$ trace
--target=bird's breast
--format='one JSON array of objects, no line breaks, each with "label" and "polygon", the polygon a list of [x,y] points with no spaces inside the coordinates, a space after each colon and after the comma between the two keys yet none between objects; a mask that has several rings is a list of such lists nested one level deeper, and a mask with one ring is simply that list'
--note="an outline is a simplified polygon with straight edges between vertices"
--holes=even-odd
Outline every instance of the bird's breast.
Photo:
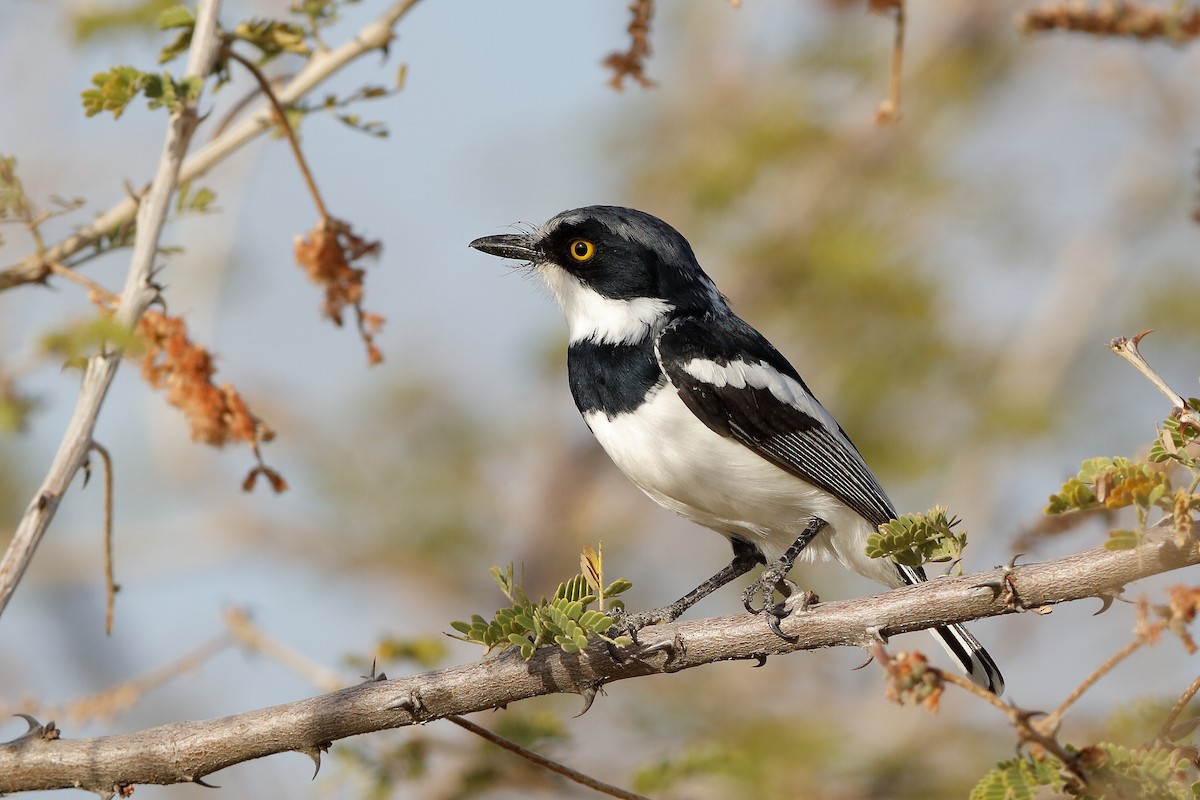
[{"label": "bird's breast", "polygon": [[613,344],[585,340],[572,343],[568,351],[568,373],[571,392],[581,415],[601,414],[608,418],[631,412],[641,406],[650,394],[665,385],[666,381],[655,356],[652,343],[647,336],[644,342]]}]

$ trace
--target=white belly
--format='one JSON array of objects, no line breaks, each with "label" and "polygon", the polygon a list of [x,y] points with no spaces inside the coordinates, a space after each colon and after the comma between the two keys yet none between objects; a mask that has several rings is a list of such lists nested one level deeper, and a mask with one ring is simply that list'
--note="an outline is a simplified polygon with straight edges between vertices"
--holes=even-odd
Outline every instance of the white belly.
[{"label": "white belly", "polygon": [[635,413],[621,414],[612,419],[595,411],[584,416],[595,437],[618,467],[653,500],[688,519],[728,536],[735,535],[757,545],[769,561],[780,557],[815,516],[830,524],[805,550],[803,559],[834,558],[852,570],[884,585],[897,586],[902,583],[892,563],[868,558],[864,551],[866,536],[874,530],[867,521],[835,497],[783,471],[738,442],[715,433],[693,415],[670,385],[660,389]]}]

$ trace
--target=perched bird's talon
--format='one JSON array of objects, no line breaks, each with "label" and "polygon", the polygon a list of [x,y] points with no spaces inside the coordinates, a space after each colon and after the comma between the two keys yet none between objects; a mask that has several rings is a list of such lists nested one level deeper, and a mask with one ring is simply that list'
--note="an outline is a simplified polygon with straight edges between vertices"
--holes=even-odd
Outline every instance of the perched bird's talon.
[{"label": "perched bird's talon", "polygon": [[782,631],[780,627],[780,620],[784,618],[788,615],[782,604],[769,610],[766,616],[768,625],[772,632],[785,641],[791,644],[798,642],[800,637],[797,635],[788,634]]}]

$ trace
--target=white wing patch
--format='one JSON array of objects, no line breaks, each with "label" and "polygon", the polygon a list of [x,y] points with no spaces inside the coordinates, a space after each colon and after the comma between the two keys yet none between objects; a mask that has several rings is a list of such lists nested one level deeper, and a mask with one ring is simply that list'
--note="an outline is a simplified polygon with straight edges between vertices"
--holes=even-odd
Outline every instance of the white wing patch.
[{"label": "white wing patch", "polygon": [[637,342],[664,325],[668,314],[674,307],[665,301],[651,298],[615,299],[602,296],[565,270],[552,264],[537,264],[539,272],[561,307],[567,322],[570,342],[589,340],[605,344],[621,344]]},{"label": "white wing patch", "polygon": [[824,427],[841,438],[840,430],[835,420],[798,381],[778,371],[764,362],[747,362],[741,359],[732,360],[725,366],[709,359],[695,358],[682,366],[683,370],[695,379],[719,388],[729,386],[739,389],[749,387],[768,390],[775,399],[800,411],[822,423]]}]

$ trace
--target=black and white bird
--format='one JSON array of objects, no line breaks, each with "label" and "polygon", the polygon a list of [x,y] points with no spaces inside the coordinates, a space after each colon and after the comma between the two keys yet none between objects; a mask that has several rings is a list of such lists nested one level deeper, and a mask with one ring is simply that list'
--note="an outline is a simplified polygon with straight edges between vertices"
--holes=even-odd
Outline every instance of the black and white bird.
[{"label": "black and white bird", "polygon": [[[568,372],[571,391],[586,424],[615,464],[646,494],[665,507],[730,539],[735,556],[729,565],[674,604],[625,620],[631,631],[648,623],[671,621],[698,600],[762,562],[768,568],[742,595],[748,610],[766,613],[774,631],[789,606],[770,602],[776,590],[788,597],[795,588],[785,577],[797,558],[837,561],[853,571],[892,588],[925,580],[924,571],[865,555],[866,537],[896,515],[896,509],[852,442],[791,365],[760,333],[734,314],[710,277],[702,270],[687,239],[663,221],[642,211],[612,206],[593,206],[562,212],[531,232],[477,238],[470,246],[487,254],[529,262],[545,281],[561,307],[569,329]],[[931,630],[966,674],[999,695],[1004,689],[1001,673],[979,642],[960,624]],[[759,593],[763,607],[752,606]]]}]

